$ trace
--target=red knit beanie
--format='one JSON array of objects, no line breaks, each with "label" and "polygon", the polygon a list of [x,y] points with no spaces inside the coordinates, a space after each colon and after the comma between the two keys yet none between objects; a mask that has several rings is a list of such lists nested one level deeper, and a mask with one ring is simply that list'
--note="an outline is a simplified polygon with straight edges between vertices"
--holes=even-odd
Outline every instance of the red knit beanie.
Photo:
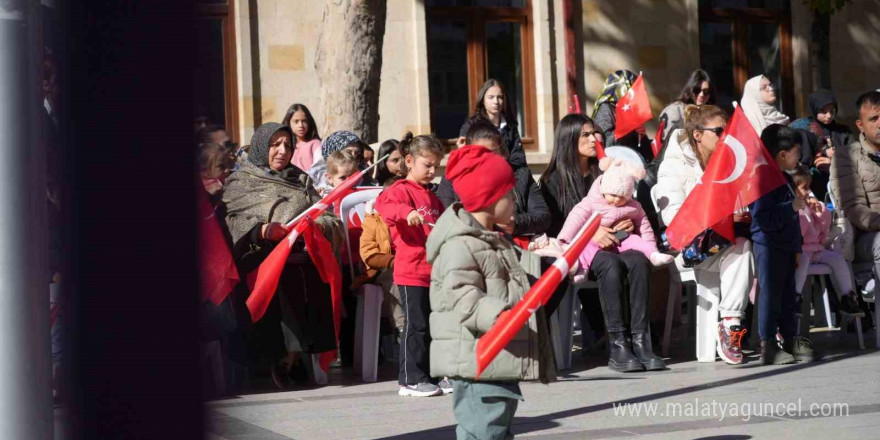
[{"label": "red knit beanie", "polygon": [[469,145],[453,151],[448,158],[445,177],[451,182],[465,209],[470,212],[476,211],[491,205],[501,198],[515,186],[515,178],[511,167],[504,158],[479,145]]}]

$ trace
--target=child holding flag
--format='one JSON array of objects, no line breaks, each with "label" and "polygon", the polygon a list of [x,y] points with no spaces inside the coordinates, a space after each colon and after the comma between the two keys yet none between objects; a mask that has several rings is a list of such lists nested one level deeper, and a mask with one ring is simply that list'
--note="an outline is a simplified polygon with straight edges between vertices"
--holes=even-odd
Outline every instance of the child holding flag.
[{"label": "child holding flag", "polygon": [[399,396],[429,397],[453,390],[444,379],[440,387],[430,381],[428,346],[430,342],[428,319],[430,308],[428,299],[431,276],[431,266],[426,260],[425,244],[432,224],[436,222],[444,208],[443,204],[429,188],[443,155],[442,145],[435,137],[428,135],[414,136],[408,132],[399,147],[407,171],[406,178],[399,180],[383,191],[376,201],[375,208],[389,228],[396,256],[393,271],[394,282],[398,287],[405,318],[404,332],[401,338],[399,385]]},{"label": "child holding flag", "polygon": [[514,174],[504,159],[481,146],[472,145],[455,150],[449,157],[446,173],[461,201],[450,206],[437,222],[427,241],[428,262],[432,263],[431,282],[431,374],[438,377],[447,376],[453,379],[454,397],[453,408],[458,422],[457,439],[489,438],[512,438],[510,428],[519,400],[523,399],[518,382],[522,380],[540,380],[545,383],[555,378],[555,366],[543,308],[538,310],[530,321],[497,356],[477,380],[477,344],[481,336],[491,328],[499,316],[518,302],[530,288],[529,274],[540,274],[539,256],[517,248],[495,227],[515,213],[515,204],[512,190],[515,184]]},{"label": "child holding flag", "polygon": [[[809,261],[800,261],[803,241],[800,228],[798,212],[806,206],[803,199],[795,195],[791,178],[784,172],[796,169],[800,156],[799,136],[795,130],[779,124],[771,124],[761,134],[761,140],[783,173],[787,183],[762,196],[749,207],[752,217],[751,230],[760,291],[758,300],[759,330],[761,341],[761,358],[764,365],[776,365],[793,363],[797,360],[812,361],[815,356],[808,339],[796,335],[796,299],[795,270],[801,264],[809,264]],[[777,327],[784,341],[781,350],[777,345],[775,338]]]}]

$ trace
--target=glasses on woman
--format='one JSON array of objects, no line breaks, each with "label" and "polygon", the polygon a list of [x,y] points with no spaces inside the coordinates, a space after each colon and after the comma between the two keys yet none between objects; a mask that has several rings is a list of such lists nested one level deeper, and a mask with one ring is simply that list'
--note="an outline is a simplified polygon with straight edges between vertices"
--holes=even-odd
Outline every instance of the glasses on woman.
[{"label": "glasses on woman", "polygon": [[715,135],[720,137],[724,130],[724,127],[697,127],[698,130],[705,131],[710,131],[715,133]]},{"label": "glasses on woman", "polygon": [[693,92],[695,96],[703,95],[704,96],[708,96],[712,93],[711,92],[709,88],[694,88]]}]

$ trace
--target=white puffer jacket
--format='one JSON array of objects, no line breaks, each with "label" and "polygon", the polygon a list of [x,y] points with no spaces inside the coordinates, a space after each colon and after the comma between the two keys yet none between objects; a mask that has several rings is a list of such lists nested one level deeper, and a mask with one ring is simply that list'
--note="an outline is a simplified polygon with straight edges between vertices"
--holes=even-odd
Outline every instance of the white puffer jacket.
[{"label": "white puffer jacket", "polygon": [[657,183],[652,190],[661,220],[664,225],[669,225],[678,212],[688,195],[699,182],[704,172],[696,155],[690,147],[686,138],[680,143],[680,139],[684,133],[684,129],[677,129],[670,135],[665,154],[658,171]]}]

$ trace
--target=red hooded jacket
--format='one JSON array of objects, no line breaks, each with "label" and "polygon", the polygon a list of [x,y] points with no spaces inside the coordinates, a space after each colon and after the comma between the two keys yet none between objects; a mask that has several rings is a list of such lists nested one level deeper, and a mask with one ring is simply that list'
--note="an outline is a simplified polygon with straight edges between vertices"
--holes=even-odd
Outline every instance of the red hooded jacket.
[{"label": "red hooded jacket", "polygon": [[[427,262],[425,246],[431,226],[426,223],[435,223],[444,209],[442,202],[427,188],[407,179],[403,179],[394,183],[380,194],[375,203],[375,209],[389,227],[395,251],[395,259],[393,277],[395,285],[430,287],[431,265]],[[412,210],[417,210],[424,218],[424,224],[416,226],[408,226],[407,217]]]}]

